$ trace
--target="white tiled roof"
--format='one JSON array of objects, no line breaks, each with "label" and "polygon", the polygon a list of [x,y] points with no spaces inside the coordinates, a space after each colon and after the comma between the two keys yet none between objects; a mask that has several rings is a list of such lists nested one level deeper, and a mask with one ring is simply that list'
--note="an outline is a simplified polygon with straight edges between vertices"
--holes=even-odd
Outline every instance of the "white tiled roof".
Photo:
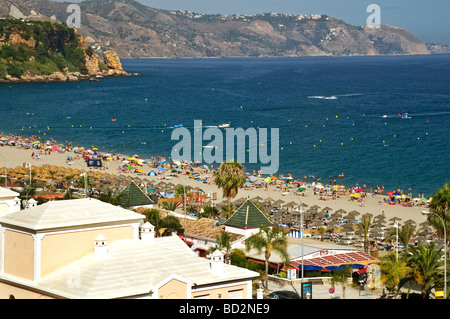
[{"label": "white tiled roof", "polygon": [[[101,260],[95,260],[93,253],[45,277],[37,284],[40,288],[68,298],[121,298],[146,294],[166,279],[173,275],[181,276],[193,284],[200,285],[239,279],[253,279],[260,274],[246,269],[225,264],[224,275],[215,275],[211,272],[209,260],[199,257],[177,236],[155,238],[154,243],[149,243],[138,240],[120,240],[109,244],[107,257]],[[68,279],[78,275],[78,281],[74,280],[76,284],[68,284]]]},{"label": "white tiled roof", "polygon": [[20,195],[18,192],[16,192],[4,187],[0,187],[0,201],[3,198],[16,197]]},{"label": "white tiled roof", "polygon": [[144,218],[144,216],[135,212],[94,199],[89,198],[87,199],[57,200],[48,202],[44,204],[0,217],[0,224],[8,224],[35,230],[39,230],[57,228],[61,228],[119,221],[138,221]]}]

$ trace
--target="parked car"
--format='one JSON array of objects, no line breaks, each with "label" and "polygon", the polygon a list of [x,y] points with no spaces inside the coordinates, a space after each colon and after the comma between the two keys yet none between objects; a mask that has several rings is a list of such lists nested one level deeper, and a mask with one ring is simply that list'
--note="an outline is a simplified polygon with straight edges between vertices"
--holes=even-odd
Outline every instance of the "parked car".
[{"label": "parked car", "polygon": [[301,299],[299,295],[292,291],[285,290],[281,291],[274,291],[270,293],[267,295],[267,299]]}]

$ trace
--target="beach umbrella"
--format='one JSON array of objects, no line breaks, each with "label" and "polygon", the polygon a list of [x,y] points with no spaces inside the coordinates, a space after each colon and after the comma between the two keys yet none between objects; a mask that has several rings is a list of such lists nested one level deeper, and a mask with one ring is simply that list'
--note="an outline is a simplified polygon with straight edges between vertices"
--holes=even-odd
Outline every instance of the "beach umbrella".
[{"label": "beach umbrella", "polygon": [[406,221],[403,223],[412,224],[416,224],[416,222],[414,220],[410,219]]},{"label": "beach umbrella", "polygon": [[255,196],[257,197],[252,198],[252,200],[258,202],[263,200],[263,198],[259,196]]}]

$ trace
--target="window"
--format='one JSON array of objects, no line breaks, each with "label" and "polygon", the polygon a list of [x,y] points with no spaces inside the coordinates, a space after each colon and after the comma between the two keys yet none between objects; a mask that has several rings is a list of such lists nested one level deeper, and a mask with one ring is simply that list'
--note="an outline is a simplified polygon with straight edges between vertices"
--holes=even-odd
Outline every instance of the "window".
[{"label": "window", "polygon": [[228,292],[228,299],[243,299],[243,289],[238,289],[240,290],[232,290]]}]

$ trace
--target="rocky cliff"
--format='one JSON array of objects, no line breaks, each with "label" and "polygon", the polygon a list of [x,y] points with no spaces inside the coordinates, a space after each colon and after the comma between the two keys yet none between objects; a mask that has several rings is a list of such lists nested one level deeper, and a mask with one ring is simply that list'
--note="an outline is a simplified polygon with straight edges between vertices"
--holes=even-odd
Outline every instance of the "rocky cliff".
[{"label": "rocky cliff", "polygon": [[[253,15],[208,15],[185,11],[170,11],[151,8],[132,0],[89,0],[78,3],[81,10],[81,27],[78,32],[85,37],[87,43],[98,52],[113,50],[121,57],[131,58],[144,57],[214,57],[321,56],[431,54],[424,43],[403,29],[384,25],[378,29],[369,29],[362,26],[354,26],[335,18],[324,15],[288,15],[272,13]],[[0,16],[20,15],[28,19],[38,19],[65,22],[68,16],[66,3],[44,0],[0,0]],[[12,14],[10,7],[15,6]]]},{"label": "rocky cliff", "polygon": [[116,76],[129,75],[123,69],[117,54],[111,51],[105,55],[105,61],[90,47],[76,29],[72,29],[64,25],[47,21],[40,22],[31,20],[27,21],[12,19],[0,20],[0,82],[18,82],[22,81],[31,82],[54,82],[77,81],[84,79],[96,79],[106,76]]}]

